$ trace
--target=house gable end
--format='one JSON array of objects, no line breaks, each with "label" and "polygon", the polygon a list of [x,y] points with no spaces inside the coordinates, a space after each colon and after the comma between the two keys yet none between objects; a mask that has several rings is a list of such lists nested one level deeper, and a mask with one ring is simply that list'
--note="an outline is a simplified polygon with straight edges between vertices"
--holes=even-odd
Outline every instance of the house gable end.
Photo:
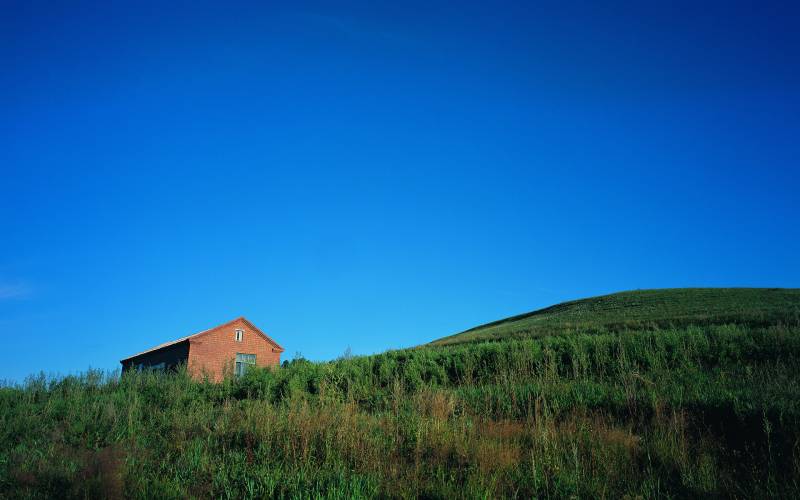
[{"label": "house gable end", "polygon": [[[226,376],[234,374],[236,369],[237,359],[240,355],[251,356],[256,366],[265,367],[279,365],[281,353],[283,349],[257,328],[244,318],[237,319],[209,330],[197,334],[189,339],[189,371],[198,376],[208,376],[214,380],[220,380]],[[244,335],[239,336],[235,333],[239,329],[243,330]]]},{"label": "house gable end", "polygon": [[240,322],[242,323],[265,340],[272,346],[274,351],[280,353],[285,352],[283,348],[261,330],[243,316],[226,323],[191,336],[187,339],[191,342],[194,342],[203,337],[234,325],[235,323]]}]

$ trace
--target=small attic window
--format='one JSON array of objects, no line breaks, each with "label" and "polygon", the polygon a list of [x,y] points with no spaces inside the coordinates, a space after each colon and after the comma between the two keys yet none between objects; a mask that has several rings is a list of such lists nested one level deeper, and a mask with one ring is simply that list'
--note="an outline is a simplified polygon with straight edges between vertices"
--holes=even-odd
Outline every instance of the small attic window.
[{"label": "small attic window", "polygon": [[243,340],[243,335],[244,331],[241,329],[236,329],[235,332],[235,338],[236,342],[242,342]]}]

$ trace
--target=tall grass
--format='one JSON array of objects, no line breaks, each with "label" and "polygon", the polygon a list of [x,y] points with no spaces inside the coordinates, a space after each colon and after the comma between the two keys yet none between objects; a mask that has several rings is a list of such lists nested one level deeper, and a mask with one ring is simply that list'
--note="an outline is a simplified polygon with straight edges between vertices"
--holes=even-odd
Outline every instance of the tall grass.
[{"label": "tall grass", "polygon": [[770,326],[776,324],[796,324],[800,319],[800,289],[758,288],[682,288],[674,289],[637,290],[561,303],[543,309],[496,321],[432,342],[437,345],[450,345],[459,343],[492,340],[504,340],[581,332],[610,333],[628,330],[645,330],[718,325],[733,323],[755,327]]},{"label": "tall grass", "polygon": [[721,325],[601,334],[582,334],[399,351],[320,364],[297,359],[276,370],[252,370],[244,377],[217,384],[194,381],[185,374],[138,373],[120,377],[96,372],[56,379],[35,376],[19,386],[0,387],[0,497],[311,497],[560,497],[685,496],[797,497],[800,487],[800,325],[747,326]]}]

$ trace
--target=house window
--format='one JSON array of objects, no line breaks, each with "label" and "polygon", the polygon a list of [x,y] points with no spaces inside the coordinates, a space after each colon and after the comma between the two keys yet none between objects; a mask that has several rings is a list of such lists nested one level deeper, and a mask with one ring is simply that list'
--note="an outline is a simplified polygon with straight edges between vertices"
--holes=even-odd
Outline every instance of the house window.
[{"label": "house window", "polygon": [[161,362],[156,364],[148,364],[140,363],[135,366],[136,370],[141,372],[144,371],[166,371],[166,362]]},{"label": "house window", "polygon": [[236,342],[242,342],[243,338],[243,333],[245,332],[241,329],[236,329],[235,332],[235,338]]},{"label": "house window", "polygon": [[236,377],[243,375],[249,367],[256,365],[256,354],[248,354],[236,353],[235,372]]}]

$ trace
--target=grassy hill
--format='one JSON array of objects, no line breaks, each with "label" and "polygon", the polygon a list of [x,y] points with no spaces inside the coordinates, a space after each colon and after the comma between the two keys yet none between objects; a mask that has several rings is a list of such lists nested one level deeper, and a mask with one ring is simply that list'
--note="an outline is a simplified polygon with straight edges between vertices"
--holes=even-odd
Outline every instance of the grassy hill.
[{"label": "grassy hill", "polygon": [[630,498],[673,497],[800,498],[800,327],[797,290],[712,290],[698,289],[631,292],[567,303],[481,327],[426,347],[317,363],[296,359],[277,369],[257,369],[219,384],[193,380],[185,374],[131,373],[123,377],[95,372],[60,378],[32,377],[23,384],[0,387],[0,498],[363,498]]},{"label": "grassy hill", "polygon": [[752,288],[684,288],[676,289],[637,290],[566,302],[531,312],[488,323],[432,342],[433,345],[447,345],[475,341],[517,338],[574,332],[599,332],[629,330],[649,330],[673,326],[735,324],[762,325],[784,322],[796,323],[800,317],[800,289]]}]

